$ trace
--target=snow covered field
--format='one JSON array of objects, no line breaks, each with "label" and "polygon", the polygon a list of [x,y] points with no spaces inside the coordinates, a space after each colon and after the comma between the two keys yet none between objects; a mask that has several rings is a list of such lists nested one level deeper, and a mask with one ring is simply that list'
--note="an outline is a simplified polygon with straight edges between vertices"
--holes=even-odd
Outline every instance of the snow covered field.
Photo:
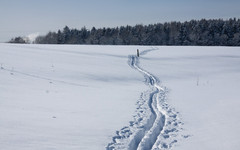
[{"label": "snow covered field", "polygon": [[163,85],[169,89],[167,102],[179,112],[184,123],[182,135],[191,135],[188,139],[179,141],[173,149],[178,150],[200,150],[205,149],[212,150],[214,149],[219,150],[232,149],[236,150],[240,148],[240,97],[240,48],[238,47],[172,47],[159,47],[160,50],[153,51],[149,53],[141,59],[141,66],[156,76],[161,80]]},{"label": "snow covered field", "polygon": [[[44,149],[69,150],[82,149],[88,150],[117,149],[174,149],[178,150],[207,149],[240,149],[240,143],[240,103],[239,99],[240,79],[240,47],[162,47],[140,46],[98,46],[50,45],[30,45],[0,44],[0,145],[0,149],[7,150],[17,149],[21,150]],[[135,57],[136,49],[140,49],[140,58]]]}]

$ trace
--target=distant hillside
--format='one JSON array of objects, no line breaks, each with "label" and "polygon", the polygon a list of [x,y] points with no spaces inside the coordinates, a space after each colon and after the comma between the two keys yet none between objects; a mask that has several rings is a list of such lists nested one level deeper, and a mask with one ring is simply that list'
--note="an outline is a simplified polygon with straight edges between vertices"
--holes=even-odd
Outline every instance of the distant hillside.
[{"label": "distant hillside", "polygon": [[[91,30],[87,30],[84,26],[81,30],[75,29],[71,29],[67,26],[62,30],[58,30],[58,32],[50,32],[44,36],[38,36],[34,43],[41,44],[89,44],[112,45],[188,45],[211,46],[240,46],[240,19],[232,18],[227,20],[219,19],[208,20],[204,19],[200,20],[194,20],[183,22],[170,22],[162,24],[162,23],[146,25],[124,26],[113,28],[102,28],[96,29],[94,26]],[[13,38],[10,43],[21,42],[23,41],[18,39],[17,37],[16,42]]]}]

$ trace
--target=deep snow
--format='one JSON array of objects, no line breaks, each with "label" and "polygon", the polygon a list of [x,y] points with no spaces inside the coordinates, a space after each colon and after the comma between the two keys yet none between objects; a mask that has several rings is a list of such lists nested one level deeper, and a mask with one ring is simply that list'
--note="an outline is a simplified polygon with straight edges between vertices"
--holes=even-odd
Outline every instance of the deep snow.
[{"label": "deep snow", "polygon": [[[240,87],[240,47],[176,47],[126,46],[104,46],[34,45],[0,44],[0,140],[1,149],[7,150],[16,149],[22,150],[39,149],[104,149],[111,144],[117,148],[128,147],[136,141],[136,137],[142,137],[138,149],[145,147],[149,137],[157,137],[151,146],[155,149],[174,149],[178,150],[203,149],[240,149],[240,119],[239,115],[240,111],[239,91]],[[158,127],[162,127],[160,135],[148,134],[155,130],[154,126],[159,126],[153,122],[148,128],[146,123],[152,122],[149,118],[155,110],[155,120],[163,115],[167,119]],[[130,65],[130,55],[136,55],[136,49],[140,49],[141,54],[137,62]],[[142,136],[132,136],[137,134]]]},{"label": "deep snow", "polygon": [[184,124],[182,134],[184,136],[191,136],[185,140],[178,141],[174,150],[203,150],[211,150],[216,149],[220,150],[231,149],[235,150],[240,148],[240,108],[240,95],[239,91],[240,87],[240,47],[160,47],[160,50],[153,51],[143,56],[140,65],[159,78],[164,86],[165,86],[170,90],[168,96],[168,103],[180,112]]},{"label": "deep snow", "polygon": [[141,82],[142,76],[130,68],[127,63],[128,54],[135,52],[135,48],[127,48],[103,46],[60,46],[38,45],[18,45],[0,44],[0,63],[4,69],[0,69],[0,141],[1,149],[7,150],[12,149],[42,149],[104,149],[111,140],[116,130],[127,124],[132,118],[136,106],[135,104],[141,92],[145,87]]}]

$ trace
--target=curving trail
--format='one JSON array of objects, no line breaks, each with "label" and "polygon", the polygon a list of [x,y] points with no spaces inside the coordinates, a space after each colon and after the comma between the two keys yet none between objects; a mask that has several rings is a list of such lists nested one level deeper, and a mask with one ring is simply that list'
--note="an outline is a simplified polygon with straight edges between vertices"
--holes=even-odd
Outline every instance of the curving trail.
[{"label": "curving trail", "polygon": [[[178,112],[177,112],[166,103],[166,89],[160,86],[159,81],[156,77],[139,66],[139,57],[131,54],[128,58],[128,63],[130,67],[138,71],[143,75],[145,79],[145,83],[149,86],[149,90],[142,93],[140,99],[137,104],[137,115],[134,116],[134,121],[131,121],[129,126],[127,126],[116,132],[117,136],[113,136],[113,141],[105,148],[108,150],[119,149],[140,150],[163,149],[169,149],[177,142],[176,138],[179,127],[182,124],[178,116]],[[151,49],[140,52],[140,57],[152,51],[158,49]]]},{"label": "curving trail", "polygon": [[153,90],[152,94],[151,92],[150,95],[149,101],[148,103],[150,110],[152,114],[150,118],[149,119],[148,123],[146,126],[143,137],[139,137],[137,138],[142,140],[137,142],[135,140],[133,145],[132,143],[131,149],[143,150],[148,149],[152,149],[153,146],[157,139],[165,124],[165,116],[163,111],[159,106],[158,101],[160,91],[164,93],[164,89],[159,86],[156,78],[151,74],[144,70],[138,66],[139,58],[135,56],[129,56],[130,62],[130,66],[134,68],[144,75],[147,81],[147,83]]}]

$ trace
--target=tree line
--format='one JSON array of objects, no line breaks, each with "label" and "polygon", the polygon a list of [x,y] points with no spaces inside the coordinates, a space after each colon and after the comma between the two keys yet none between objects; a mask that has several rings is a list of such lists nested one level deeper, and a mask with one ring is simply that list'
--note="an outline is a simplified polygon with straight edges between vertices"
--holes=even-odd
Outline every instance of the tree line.
[{"label": "tree line", "polygon": [[[67,26],[62,29],[64,30],[59,30],[56,32],[50,32],[43,36],[38,36],[34,43],[41,44],[88,44],[111,45],[188,45],[211,46],[240,46],[240,19],[232,18],[227,20],[219,19],[212,19],[208,20],[204,19],[198,20],[194,20],[183,22],[171,22],[161,23],[146,25],[124,26],[112,28],[101,28],[97,29],[94,27],[90,30],[86,29],[86,27],[81,28],[80,30],[76,29],[71,29]],[[16,42],[12,38],[11,42]],[[19,42],[19,36],[18,39]]]}]

